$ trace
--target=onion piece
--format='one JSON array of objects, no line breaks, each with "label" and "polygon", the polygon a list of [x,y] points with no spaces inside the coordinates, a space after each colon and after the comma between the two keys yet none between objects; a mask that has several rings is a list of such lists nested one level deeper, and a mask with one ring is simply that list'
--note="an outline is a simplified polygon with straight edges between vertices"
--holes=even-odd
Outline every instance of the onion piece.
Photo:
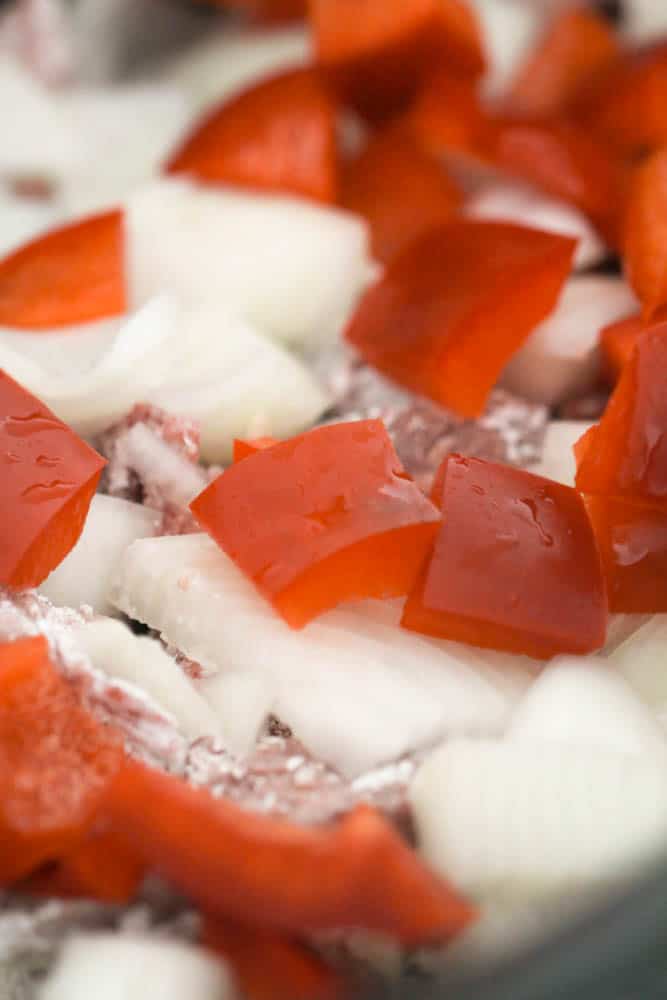
[{"label": "onion piece", "polygon": [[660,42],[667,33],[667,9],[664,5],[653,0],[623,0],[623,14],[622,29],[624,34],[634,43]]},{"label": "onion piece", "polygon": [[576,462],[573,449],[577,441],[593,424],[583,421],[550,421],[545,432],[541,459],[536,465],[531,467],[530,471],[536,474],[571,487],[575,486]]},{"label": "onion piece", "polygon": [[154,535],[159,527],[159,515],[145,506],[117,498],[98,494],[93,496],[83,531],[77,543],[64,560],[38,588],[53,604],[77,608],[85,604],[101,615],[118,613],[107,599],[108,588],[123,552],[133,541]]},{"label": "onion piece", "polygon": [[0,231],[0,256],[4,256],[56,225],[59,219],[59,210],[49,199],[33,198],[12,194],[10,190],[5,190],[0,187],[0,213],[2,220],[2,227]]},{"label": "onion piece", "polygon": [[253,672],[238,672],[234,670],[226,670],[200,680],[197,686],[201,696],[210,707],[218,722],[227,747],[238,757],[244,757],[250,754],[254,748],[261,730],[274,708],[274,686],[271,680],[259,671]]},{"label": "onion piece", "polygon": [[352,777],[413,751],[431,746],[449,734],[501,734],[518,699],[532,677],[520,658],[513,658],[513,668],[524,671],[523,685],[506,688],[488,675],[478,652],[456,644],[430,642],[382,622],[362,605],[341,608],[322,616],[301,631],[292,631],[223,552],[204,534],[137,541],[125,552],[111,596],[120,609],[160,631],[167,642],[209,670],[253,674],[259,671],[277,715],[312,754]]},{"label": "onion piece", "polygon": [[566,284],[554,312],[534,330],[528,340],[510,362],[502,377],[502,384],[507,388],[533,401],[553,405],[594,388],[600,376],[598,334],[603,327],[637,309],[636,297],[621,278],[594,276],[573,278]]},{"label": "onion piece", "polygon": [[223,186],[208,189],[182,179],[162,179],[137,192],[127,201],[126,218],[129,293],[132,301],[139,306],[161,291],[171,292],[191,304],[212,301],[245,318],[261,332],[287,344],[308,349],[333,344],[375,269],[370,262],[368,227],[360,218],[340,210],[325,208],[300,198],[254,194]]},{"label": "onion piece", "polygon": [[234,1000],[237,996],[230,973],[222,961],[195,947],[175,941],[154,939],[128,934],[118,935],[98,933],[73,935],[66,942],[58,963],[39,991],[39,1000],[89,1000],[93,996],[98,1000],[144,1000],[147,995],[164,1000]]},{"label": "onion piece", "polygon": [[559,894],[606,889],[631,876],[663,848],[667,831],[667,773],[662,759],[574,747],[512,743],[455,741],[444,746],[426,761],[415,778],[409,792],[416,822],[418,843],[429,864],[464,891],[476,898],[533,899]]},{"label": "onion piece", "polygon": [[544,22],[543,11],[524,3],[508,2],[504,0],[471,0],[471,5],[475,10],[481,26],[489,65],[483,81],[484,92],[490,97],[502,96],[525,57],[536,42]]},{"label": "onion piece", "polygon": [[608,659],[609,663],[621,675],[644,702],[657,712],[663,713],[667,708],[667,615],[655,615],[644,624],[612,652]]}]

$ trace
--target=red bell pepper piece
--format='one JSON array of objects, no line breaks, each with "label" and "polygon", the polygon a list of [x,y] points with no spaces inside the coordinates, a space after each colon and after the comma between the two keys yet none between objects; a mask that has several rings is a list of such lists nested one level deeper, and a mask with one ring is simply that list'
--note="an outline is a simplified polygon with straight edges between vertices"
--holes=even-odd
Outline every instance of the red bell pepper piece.
[{"label": "red bell pepper piece", "polygon": [[292,628],[299,628],[318,615],[344,601],[366,597],[401,596],[409,591],[435,536],[440,515],[403,469],[382,422],[370,420],[324,426],[260,452],[229,468],[193,501],[190,507],[197,520],[254,583]]},{"label": "red bell pepper piece", "polygon": [[509,89],[508,100],[513,107],[529,115],[556,115],[567,110],[572,101],[618,59],[621,50],[616,34],[608,21],[596,13],[577,6],[563,11],[549,25],[544,36],[528,56]]},{"label": "red bell pepper piece", "polygon": [[171,174],[186,173],[203,182],[236,184],[267,191],[290,193],[325,202],[335,202],[337,191],[336,110],[334,101],[313,71],[301,69],[283,73],[261,82],[226,102],[205,117],[168,161],[166,171]]},{"label": "red bell pepper piece", "polygon": [[37,586],[58,566],[75,544],[81,534],[91,500],[106,462],[43,404],[0,370],[0,463],[3,467],[0,501],[0,585],[17,588]]},{"label": "red bell pepper piece", "polygon": [[126,311],[122,212],[113,211],[61,227],[33,240],[0,261],[0,325],[37,330],[84,323],[121,314]]},{"label": "red bell pepper piece", "polygon": [[609,599],[609,611],[621,613],[650,614],[667,612],[667,514],[664,509],[633,503],[615,497],[593,496],[586,498],[586,504],[600,552]]},{"label": "red bell pepper piece", "polygon": [[250,15],[261,22],[276,22],[287,21],[299,18],[303,18],[307,15],[308,0],[209,0],[215,4],[237,10]]},{"label": "red bell pepper piece", "polygon": [[478,81],[468,77],[456,76],[447,67],[432,74],[420,92],[405,118],[406,123],[421,146],[434,155],[471,161],[473,166],[484,166],[489,159],[493,132],[493,126],[490,114],[480,101]]},{"label": "red bell pepper piece", "polygon": [[625,365],[629,362],[640,337],[651,325],[640,315],[634,315],[611,324],[600,331],[600,349],[602,356],[604,374],[612,386],[617,382]]},{"label": "red bell pepper piece", "polygon": [[650,319],[661,306],[667,305],[667,149],[656,153],[638,168],[631,184],[626,208],[625,221],[624,258],[626,275],[642,303],[645,318]]},{"label": "red bell pepper piece", "polygon": [[446,940],[466,926],[474,917],[474,911],[454,890],[425,869],[416,855],[380,815],[367,806],[358,807],[333,828],[306,828],[245,811],[234,804],[191,787],[178,779],[129,760],[106,795],[104,812],[106,820],[151,867],[209,913],[245,925],[301,936],[317,931],[353,927],[385,933],[409,945]]},{"label": "red bell pepper piece", "polygon": [[388,264],[384,276],[367,291],[348,327],[346,337],[372,365],[397,382],[467,417],[478,416],[506,363],[540,321],[552,311],[571,268],[575,240],[508,224],[462,220],[438,227],[410,245]]},{"label": "red bell pepper piece", "polygon": [[463,193],[437,160],[422,150],[405,131],[394,128],[374,137],[357,158],[348,164],[343,174],[341,204],[346,208],[365,217],[370,224],[373,252],[378,259],[385,262],[424,232],[452,218],[462,203]]},{"label": "red bell pepper piece", "polygon": [[205,922],[202,934],[202,943],[225,958],[231,965],[244,996],[249,1000],[341,1000],[349,995],[349,991],[337,973],[328,967],[325,962],[306,946],[287,937],[254,928],[247,928],[209,917]]},{"label": "red bell pepper piece", "polygon": [[42,636],[0,646],[0,885],[6,886],[25,876],[44,863],[68,853],[85,837],[109,780],[118,771],[123,759],[122,741],[111,730],[97,723],[81,705],[75,691],[50,663],[46,641]]},{"label": "red bell pepper piece", "polygon": [[652,328],[641,336],[631,360],[626,364],[600,423],[587,434],[576,450],[578,467],[576,480],[577,488],[584,494],[623,498],[629,501],[667,508],[667,397],[664,374],[667,369],[667,322]]},{"label": "red bell pepper piece", "polygon": [[405,606],[402,625],[412,631],[545,659],[561,653],[588,653],[603,646],[605,640],[607,609],[600,561],[582,499],[575,490],[515,468],[452,455],[446,461],[442,490],[443,521],[433,554]]},{"label": "red bell pepper piece", "polygon": [[346,102],[371,120],[386,119],[407,108],[428,74],[439,65],[447,65],[456,73],[476,76],[483,72],[485,63],[481,33],[475,15],[465,0],[359,0],[311,0],[310,14],[319,66]]},{"label": "red bell pepper piece", "polygon": [[249,440],[235,439],[233,445],[233,462],[236,463],[260,451],[274,446],[279,443],[277,439],[267,436]]}]

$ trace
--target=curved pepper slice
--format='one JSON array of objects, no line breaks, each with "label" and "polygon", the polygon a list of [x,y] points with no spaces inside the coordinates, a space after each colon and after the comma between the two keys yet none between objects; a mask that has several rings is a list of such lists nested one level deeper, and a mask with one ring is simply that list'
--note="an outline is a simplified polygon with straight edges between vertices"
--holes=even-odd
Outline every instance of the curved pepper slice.
[{"label": "curved pepper slice", "polygon": [[448,68],[439,70],[430,76],[405,117],[405,122],[421,146],[434,155],[462,157],[482,165],[488,158],[493,132],[493,125],[489,111],[484,107],[480,99],[478,82],[473,79],[454,75]]},{"label": "curved pepper slice", "polygon": [[509,90],[508,99],[512,106],[529,115],[552,115],[563,112],[584,87],[588,86],[613,64],[620,55],[620,46],[614,31],[607,20],[592,11],[578,7],[561,12],[550,24],[544,36],[521,67]]},{"label": "curved pepper slice", "polygon": [[453,222],[425,234],[390,262],[383,277],[367,291],[349,325],[345,335],[369,363],[395,381],[465,416],[476,417],[483,411],[486,399],[508,361],[535,327],[554,309],[562,286],[569,273],[576,242],[568,238],[508,224],[465,220]]},{"label": "curved pepper slice", "polygon": [[292,193],[324,202],[334,202],[337,190],[336,105],[314,72],[307,70],[295,70],[277,75],[252,87],[216,109],[199,124],[170,159],[165,169],[169,173],[187,173],[201,181],[242,185],[264,190]]},{"label": "curved pepper slice", "polygon": [[33,240],[0,261],[0,325],[34,330],[81,324],[126,312],[122,212],[113,211],[58,228]]},{"label": "curved pepper slice", "polygon": [[0,493],[0,585],[17,588],[37,586],[58,566],[78,540],[84,525],[90,503],[106,461],[83,441],[38,400],[0,369],[0,467],[2,471],[2,489]]},{"label": "curved pepper slice", "polygon": [[612,497],[592,496],[586,498],[586,504],[601,556],[611,613],[654,614],[667,612],[667,513],[662,509],[634,503]]},{"label": "curved pepper slice", "polygon": [[443,521],[434,551],[406,604],[401,625],[411,630],[484,647],[505,650],[544,659],[563,653],[587,653],[602,647],[606,637],[607,609],[600,561],[582,499],[575,490],[515,468],[450,455],[441,478]]},{"label": "curved pepper slice", "polygon": [[272,447],[280,442],[277,439],[267,436],[250,440],[235,439],[233,443],[233,462],[236,463],[264,449]]},{"label": "curved pepper slice", "polygon": [[660,306],[667,305],[667,148],[656,153],[638,168],[631,184],[625,213],[624,258],[626,276],[642,303],[645,317],[650,318]]},{"label": "curved pepper slice", "polygon": [[384,263],[424,232],[450,219],[462,203],[463,193],[437,160],[421,150],[410,136],[397,129],[391,129],[374,137],[359,156],[348,164],[343,174],[341,202],[344,207],[365,217],[370,225],[374,255]]},{"label": "curved pepper slice", "polygon": [[233,967],[235,976],[247,1000],[343,1000],[349,993],[339,976],[320,958],[304,945],[287,937],[210,918],[205,921],[202,936],[202,943],[225,958]]},{"label": "curved pepper slice", "polygon": [[150,866],[209,913],[243,924],[300,936],[316,931],[354,927],[385,933],[408,945],[446,940],[469,924],[475,912],[455,891],[428,870],[394,830],[372,809],[361,805],[332,828],[306,828],[245,811],[234,804],[189,786],[178,779],[129,760],[106,797],[104,811],[107,820]]},{"label": "curved pepper slice", "polygon": [[656,315],[650,320],[646,320],[640,313],[611,324],[600,331],[599,339],[603,365],[603,371],[610,384],[615,385],[619,378],[624,367],[630,360],[641,336],[651,328],[667,320],[667,307],[663,307],[657,311]]},{"label": "curved pepper slice", "polygon": [[374,120],[387,118],[407,108],[427,74],[438,65],[448,65],[455,72],[477,76],[484,70],[485,62],[481,33],[475,16],[465,0],[372,0],[311,0],[310,13],[319,65],[345,100],[365,116]]},{"label": "curved pepper slice", "polygon": [[75,691],[50,663],[46,641],[42,636],[0,646],[0,885],[8,885],[25,876],[45,862],[56,859],[72,850],[85,836],[109,781],[121,765],[124,756],[121,741],[113,732],[98,724],[80,704]]},{"label": "curved pepper slice", "polygon": [[193,501],[190,507],[197,520],[252,581],[292,627],[299,628],[318,615],[344,601],[366,597],[399,596],[408,592],[436,534],[440,514],[403,470],[384,425],[377,419],[324,426],[260,452],[229,468]]},{"label": "curved pepper slice", "polygon": [[667,394],[665,390],[665,373],[667,369],[667,322],[652,328],[641,336],[631,359],[625,367],[600,423],[590,430],[576,448],[578,465],[576,484],[581,493],[621,498],[667,509]]}]

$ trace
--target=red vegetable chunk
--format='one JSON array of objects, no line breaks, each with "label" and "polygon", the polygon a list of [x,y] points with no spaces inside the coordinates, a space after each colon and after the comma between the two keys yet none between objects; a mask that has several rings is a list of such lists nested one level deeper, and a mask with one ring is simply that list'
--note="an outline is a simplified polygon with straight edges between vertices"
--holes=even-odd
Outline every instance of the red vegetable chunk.
[{"label": "red vegetable chunk", "polygon": [[187,173],[201,181],[242,185],[262,190],[295,194],[324,202],[334,202],[337,194],[336,105],[312,70],[297,70],[281,74],[252,87],[213,111],[185,141],[168,162],[166,169],[168,173]]},{"label": "red vegetable chunk", "polygon": [[233,462],[236,463],[260,451],[273,446],[279,443],[277,439],[267,436],[250,440],[235,439],[233,445]]},{"label": "red vegetable chunk", "polygon": [[661,306],[667,305],[667,148],[651,156],[636,172],[631,184],[625,213],[624,254],[625,271],[628,279],[642,303],[645,318],[650,319]]},{"label": "red vegetable chunk", "polygon": [[365,116],[374,120],[385,119],[407,108],[427,74],[439,65],[445,65],[462,74],[478,75],[484,70],[485,60],[480,29],[475,16],[465,0],[371,0],[311,0],[310,13],[319,65],[343,98]]},{"label": "red vegetable chunk", "polygon": [[61,227],[28,243],[0,261],[0,325],[37,330],[85,323],[124,313],[126,309],[122,212],[113,211]]},{"label": "red vegetable chunk", "polygon": [[631,359],[625,367],[600,423],[588,433],[577,448],[578,470],[576,480],[577,487],[582,493],[621,498],[667,509],[667,323],[662,323],[649,330],[641,336]]},{"label": "red vegetable chunk", "polygon": [[650,326],[641,315],[634,315],[611,324],[600,331],[600,349],[602,356],[604,373],[608,381],[613,385],[618,381],[624,367],[630,360],[640,337]]},{"label": "red vegetable chunk", "polygon": [[0,584],[17,588],[37,586],[60,564],[79,538],[103,468],[106,462],[43,404],[0,370],[0,464],[3,468],[0,501]]},{"label": "red vegetable chunk", "polygon": [[403,470],[382,422],[374,420],[328,425],[256,453],[226,471],[190,504],[196,519],[254,583],[292,627],[299,628],[318,615],[347,599],[396,596],[408,593],[436,534],[440,514]]},{"label": "red vegetable chunk", "polygon": [[50,663],[45,638],[35,637],[0,646],[0,885],[5,886],[28,874],[45,862],[56,859],[72,850],[85,836],[110,779],[120,767],[123,759],[122,743],[116,734],[97,723],[81,705],[75,691]]},{"label": "red vegetable chunk", "polygon": [[561,653],[588,653],[604,645],[607,610],[600,561],[582,499],[573,489],[514,468],[453,455],[447,459],[442,486],[443,523],[433,553],[405,607],[402,626],[431,635],[545,659]]},{"label": "red vegetable chunk", "polygon": [[263,22],[281,22],[305,17],[307,12],[308,0],[210,0],[212,3],[248,14]]},{"label": "red vegetable chunk", "polygon": [[614,498],[594,496],[585,499],[601,555],[609,599],[610,611],[620,613],[653,614],[667,612],[667,514],[665,510]]},{"label": "red vegetable chunk", "polygon": [[345,334],[368,362],[399,383],[467,417],[480,416],[492,388],[509,360],[537,325],[554,309],[563,284],[569,273],[576,242],[568,238],[508,224],[459,220],[433,230],[413,243],[389,263],[384,275],[364,296]]}]

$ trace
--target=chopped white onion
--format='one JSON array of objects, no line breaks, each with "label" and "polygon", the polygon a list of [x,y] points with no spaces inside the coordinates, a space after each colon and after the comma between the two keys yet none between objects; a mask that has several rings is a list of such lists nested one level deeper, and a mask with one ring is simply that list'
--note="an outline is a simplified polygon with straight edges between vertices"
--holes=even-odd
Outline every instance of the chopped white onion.
[{"label": "chopped white onion", "polygon": [[651,0],[623,0],[623,14],[622,31],[633,43],[662,42],[667,32],[667,7],[662,3]]},{"label": "chopped white onion", "polygon": [[133,304],[142,304],[156,294],[167,290],[191,304],[213,301],[250,321],[259,331],[285,343],[306,349],[333,343],[362,290],[375,272],[370,260],[367,224],[357,216],[294,197],[254,194],[230,187],[208,188],[180,179],[162,179],[137,192],[127,203],[126,218],[129,293]]},{"label": "chopped white onion", "polygon": [[531,671],[520,658],[514,658],[502,683],[487,667],[483,653],[458,644],[430,642],[380,620],[361,605],[333,610],[299,632],[290,629],[232,562],[206,535],[141,540],[126,550],[111,597],[122,610],[161,632],[164,638],[190,658],[215,671],[260,672],[276,713],[313,754],[353,777],[409,752],[431,746],[449,734],[501,734],[517,701],[531,680]]},{"label": "chopped white onion", "polygon": [[478,17],[482,31],[489,65],[483,81],[484,90],[489,97],[498,97],[504,93],[519,67],[537,39],[544,22],[543,12],[537,7],[518,3],[512,3],[507,0],[472,0],[472,5]]},{"label": "chopped white onion", "polygon": [[203,678],[198,684],[199,693],[210,707],[218,722],[227,747],[238,757],[244,757],[252,751],[263,726],[274,707],[275,696],[273,680],[260,670],[244,672],[233,670],[221,670],[217,674]]},{"label": "chopped white onion", "polygon": [[110,583],[123,552],[134,540],[155,535],[159,527],[159,515],[144,506],[121,499],[99,494],[93,496],[82,534],[77,543],[64,560],[41,585],[39,590],[55,604],[77,608],[86,604],[99,614],[113,614],[117,613],[107,596]]},{"label": "chopped white onion", "polygon": [[501,383],[509,389],[533,401],[553,405],[594,388],[600,376],[599,333],[602,328],[636,310],[637,303],[630,289],[620,277],[586,276],[572,279],[566,283],[557,306],[550,316],[537,327],[506,368]]},{"label": "chopped white onion", "polygon": [[573,447],[579,439],[593,424],[582,421],[564,421],[550,421],[547,427],[543,444],[541,460],[529,471],[568,486],[575,486],[576,462]]},{"label": "chopped white onion", "polygon": [[628,683],[642,700],[657,712],[663,712],[667,707],[667,615],[656,615],[650,619],[624,641],[609,657],[609,662]]},{"label": "chopped white onion", "polygon": [[409,792],[416,823],[418,844],[432,866],[473,897],[520,899],[609,888],[622,878],[632,875],[663,848],[667,834],[667,772],[662,759],[575,747],[480,741],[457,741],[447,744],[429,758],[417,774]]},{"label": "chopped white onion", "polygon": [[2,223],[0,230],[0,256],[4,256],[53,227],[59,220],[59,209],[48,199],[18,196],[0,187],[0,216]]},{"label": "chopped white onion", "polygon": [[147,995],[162,1000],[234,1000],[237,996],[231,975],[222,961],[198,948],[175,941],[154,939],[137,935],[116,935],[99,933],[87,935],[80,934],[70,937],[66,942],[58,962],[39,992],[39,1000],[122,1000],[145,1000]]}]

